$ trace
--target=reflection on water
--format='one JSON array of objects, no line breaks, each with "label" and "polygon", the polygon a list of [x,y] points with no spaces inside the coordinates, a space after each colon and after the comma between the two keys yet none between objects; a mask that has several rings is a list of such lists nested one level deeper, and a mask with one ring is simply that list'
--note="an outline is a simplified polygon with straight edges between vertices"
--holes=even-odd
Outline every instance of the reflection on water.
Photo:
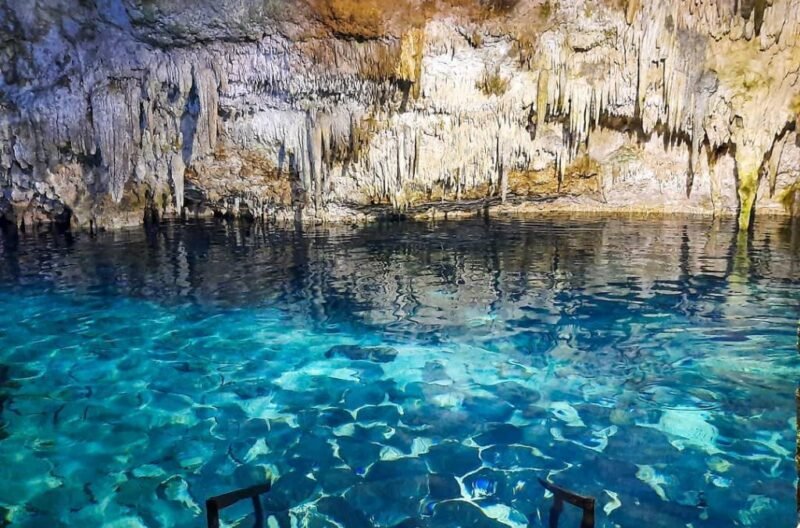
[{"label": "reflection on water", "polygon": [[599,526],[785,526],[795,521],[795,381],[800,370],[795,346],[800,307],[800,227],[763,219],[750,237],[737,236],[733,225],[702,220],[636,220],[584,218],[528,221],[464,221],[432,225],[411,223],[301,230],[223,223],[168,225],[154,231],[132,230],[98,235],[3,233],[0,261],[0,512],[12,526],[75,526],[119,522],[118,526],[193,526],[200,523],[205,497],[268,478],[278,479],[266,505],[277,526],[544,526],[549,503],[535,477],[542,477],[597,498]]}]

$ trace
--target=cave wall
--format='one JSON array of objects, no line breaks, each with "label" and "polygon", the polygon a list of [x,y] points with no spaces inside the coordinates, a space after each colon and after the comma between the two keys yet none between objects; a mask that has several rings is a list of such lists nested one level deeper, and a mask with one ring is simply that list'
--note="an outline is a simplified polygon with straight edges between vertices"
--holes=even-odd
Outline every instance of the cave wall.
[{"label": "cave wall", "polygon": [[740,226],[748,227],[752,213],[800,213],[800,145],[796,128],[800,104],[800,0],[543,1],[539,0],[300,0],[94,0],[0,0],[0,212],[7,221],[30,224],[53,221],[110,227],[140,223],[146,218],[209,213],[317,220],[363,218],[372,214],[369,205],[424,214],[438,204],[491,198],[493,212],[527,212],[547,209],[738,214]]}]

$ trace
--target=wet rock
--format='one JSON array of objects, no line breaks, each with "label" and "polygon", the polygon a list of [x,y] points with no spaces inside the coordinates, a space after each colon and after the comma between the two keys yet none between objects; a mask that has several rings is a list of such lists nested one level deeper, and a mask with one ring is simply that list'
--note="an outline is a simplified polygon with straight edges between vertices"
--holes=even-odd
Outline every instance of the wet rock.
[{"label": "wet rock", "polygon": [[325,354],[325,358],[341,357],[345,357],[352,360],[371,361],[381,363],[387,363],[393,361],[398,356],[398,351],[392,347],[382,346],[341,345],[337,345],[330,348]]}]

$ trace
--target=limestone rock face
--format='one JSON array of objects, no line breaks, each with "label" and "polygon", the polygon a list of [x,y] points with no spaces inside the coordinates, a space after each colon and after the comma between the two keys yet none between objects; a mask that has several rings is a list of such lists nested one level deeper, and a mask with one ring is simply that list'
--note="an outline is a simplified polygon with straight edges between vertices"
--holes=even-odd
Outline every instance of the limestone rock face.
[{"label": "limestone rock face", "polygon": [[323,220],[363,216],[368,204],[421,212],[435,204],[485,199],[499,212],[557,209],[667,211],[738,214],[740,226],[748,227],[752,213],[800,214],[800,142],[796,128],[800,109],[800,0],[735,1],[731,0],[549,0],[105,0],[0,0],[0,215],[16,223],[58,221],[110,227],[142,222],[147,217],[213,213]]}]

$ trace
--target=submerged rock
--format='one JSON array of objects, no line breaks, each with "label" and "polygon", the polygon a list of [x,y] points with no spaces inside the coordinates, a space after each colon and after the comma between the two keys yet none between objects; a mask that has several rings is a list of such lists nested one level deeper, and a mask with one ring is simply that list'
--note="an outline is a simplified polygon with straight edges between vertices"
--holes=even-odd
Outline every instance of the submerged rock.
[{"label": "submerged rock", "polygon": [[324,493],[328,495],[338,495],[355,484],[362,478],[355,474],[351,469],[344,467],[329,467],[327,468],[322,468],[314,473],[315,478],[321,486]]},{"label": "submerged rock", "polygon": [[163,495],[166,499],[177,502],[184,507],[190,510],[193,514],[198,515],[202,513],[201,509],[190,493],[188,483],[182,478],[176,475],[161,483],[159,487],[159,493]]},{"label": "submerged rock", "polygon": [[146,464],[136,468],[132,470],[132,475],[137,478],[159,478],[167,475],[163,468],[152,464]]},{"label": "submerged rock", "polygon": [[702,450],[712,456],[722,452],[716,445],[719,432],[715,426],[708,422],[709,413],[704,411],[682,410],[665,410],[656,424],[637,424],[646,427],[652,427],[671,437],[671,444],[681,451],[686,447],[691,447]]},{"label": "submerged rock", "polygon": [[497,398],[492,398],[468,395],[463,401],[463,407],[470,415],[482,418],[486,422],[490,422],[503,423],[509,420],[514,411],[514,407],[504,401]]},{"label": "submerged rock", "polygon": [[451,475],[430,474],[428,477],[428,482],[429,498],[438,501],[459,498],[461,495],[461,489],[455,477]]},{"label": "submerged rock", "polygon": [[370,469],[365,478],[370,481],[383,481],[392,480],[400,482],[404,480],[413,481],[418,478],[424,477],[428,474],[428,469],[424,461],[418,458],[410,457],[405,457],[395,460],[377,461]]},{"label": "submerged rock", "polygon": [[384,363],[392,362],[398,356],[398,351],[392,347],[380,346],[341,345],[337,345],[330,348],[325,354],[325,358],[332,358],[336,356],[345,357],[354,360],[363,360]]},{"label": "submerged rock", "polygon": [[524,468],[549,470],[563,467],[563,462],[543,454],[537,448],[520,445],[494,445],[481,450],[481,459],[490,467],[503,470],[514,471],[520,470]]},{"label": "submerged rock", "polygon": [[382,448],[379,444],[345,437],[339,437],[336,441],[338,448],[338,456],[345,461],[350,468],[357,473],[363,475],[368,467],[380,459],[380,455]]},{"label": "submerged rock", "polygon": [[341,497],[329,496],[320,498],[315,504],[317,511],[329,517],[344,527],[371,526],[371,522],[365,514],[356,508],[352,506],[350,502]]},{"label": "submerged rock", "polygon": [[480,467],[481,463],[478,449],[466,446],[461,443],[452,441],[447,441],[440,444],[432,446],[425,457],[432,471],[446,475],[462,476]]},{"label": "submerged rock", "polygon": [[497,394],[501,398],[515,407],[519,409],[526,409],[531,405],[537,403],[541,398],[541,394],[537,391],[524,386],[518,382],[512,381],[504,381],[488,388]]},{"label": "submerged rock", "polygon": [[516,426],[509,424],[493,424],[487,428],[487,430],[474,438],[474,441],[481,446],[487,446],[497,444],[513,444],[521,441],[522,437],[522,431]]},{"label": "submerged rock", "polygon": [[479,507],[472,503],[461,500],[454,500],[440,503],[435,506],[432,520],[436,525],[443,526],[461,526],[475,528],[505,528],[509,526],[488,517]]},{"label": "submerged rock", "polygon": [[394,405],[367,405],[358,410],[356,418],[359,423],[365,424],[374,422],[392,426],[396,425],[400,419],[401,415],[398,407]]},{"label": "submerged rock", "polygon": [[313,494],[317,486],[317,482],[301,472],[294,471],[283,475],[275,481],[270,492],[264,495],[263,500],[265,511],[275,513],[285,511],[300,505]]},{"label": "submerged rock", "polygon": [[[409,475],[394,479],[390,478],[361,482],[348,491],[344,497],[351,505],[369,517],[373,522],[368,526],[392,526],[418,516],[420,506],[427,493],[427,478],[424,474]],[[346,526],[355,526],[348,522]]]}]

